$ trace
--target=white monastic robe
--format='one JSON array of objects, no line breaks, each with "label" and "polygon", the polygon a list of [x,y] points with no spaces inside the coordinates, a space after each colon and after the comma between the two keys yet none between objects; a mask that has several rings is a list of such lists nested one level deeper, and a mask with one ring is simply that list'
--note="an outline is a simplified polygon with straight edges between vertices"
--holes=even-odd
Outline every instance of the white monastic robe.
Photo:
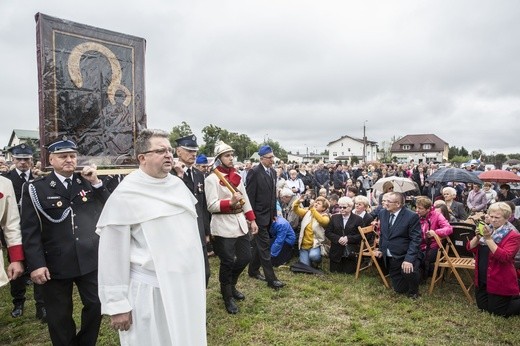
[{"label": "white monastic robe", "polygon": [[97,225],[97,232],[100,236],[99,255],[99,295],[102,306],[102,313],[111,315],[132,311],[132,325],[128,332],[120,332],[121,345],[206,345],[206,306],[204,262],[197,225],[195,206],[196,200],[181,180],[171,175],[163,179],[157,179],[149,176],[141,170],[137,170],[126,177],[112,194],[106,203]]}]

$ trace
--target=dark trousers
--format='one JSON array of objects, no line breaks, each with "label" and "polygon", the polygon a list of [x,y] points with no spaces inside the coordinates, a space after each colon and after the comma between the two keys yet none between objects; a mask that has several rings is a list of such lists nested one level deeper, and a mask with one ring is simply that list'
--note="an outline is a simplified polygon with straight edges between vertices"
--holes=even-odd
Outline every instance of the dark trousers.
[{"label": "dark trousers", "polygon": [[477,306],[480,309],[499,316],[507,317],[516,315],[520,315],[520,297],[516,296],[516,297],[496,295],[488,293],[485,285],[481,285],[475,289],[475,294]]},{"label": "dark trousers", "polygon": [[208,285],[210,277],[210,266],[209,262],[207,246],[203,244],[202,249],[204,258],[205,272],[206,283],[206,287],[207,289]]},{"label": "dark trousers", "polygon": [[[10,291],[12,298],[13,305],[17,305],[24,304],[26,300],[26,283],[29,279],[29,275],[25,273],[21,276],[16,279],[17,280],[10,281]],[[43,299],[41,285],[34,284],[34,299],[36,303],[36,309],[40,308],[44,306],[44,301]]]},{"label": "dark trousers", "polygon": [[389,274],[392,281],[392,285],[396,293],[413,295],[418,293],[421,274],[420,271],[420,260],[418,259],[414,261],[413,266],[413,272],[407,274],[403,272],[401,266],[405,259],[396,259],[393,257],[388,257],[386,258],[388,269]]},{"label": "dark trousers", "polygon": [[277,267],[286,263],[289,262],[292,257],[293,246],[290,245],[286,243],[284,243],[280,252],[276,257],[271,257],[271,262],[274,267]]},{"label": "dark trousers", "polygon": [[435,266],[436,258],[438,250],[437,248],[431,248],[427,250],[429,251],[423,252],[423,259],[421,262],[422,279],[425,280],[429,277],[432,277]]},{"label": "dark trousers", "polygon": [[216,255],[220,258],[219,278],[221,285],[236,285],[238,278],[242,272],[249,263],[251,259],[251,247],[248,234],[237,238],[227,238],[215,236],[213,240],[213,248]]},{"label": "dark trousers", "polygon": [[341,262],[337,262],[330,260],[330,272],[335,272],[340,273],[351,274],[355,273],[357,264],[357,257],[354,259],[343,257],[342,257],[340,261]]},{"label": "dark trousers", "polygon": [[269,226],[258,226],[259,229],[257,234],[253,236],[252,242],[252,259],[248,269],[249,275],[253,276],[259,272],[260,265],[262,266],[265,278],[267,282],[272,282],[277,280],[271,261],[270,248],[271,241],[270,240],[268,229]]},{"label": "dark trousers", "polygon": [[[54,346],[60,345],[67,346],[71,345],[78,346],[95,346],[101,322],[101,305],[98,296],[97,271],[92,272],[75,278],[67,279],[51,279],[42,286],[42,290],[48,317],[48,327],[51,340]],[[73,318],[73,284],[76,284],[83,306],[81,317],[81,326],[80,330],[76,335],[76,325]]]}]

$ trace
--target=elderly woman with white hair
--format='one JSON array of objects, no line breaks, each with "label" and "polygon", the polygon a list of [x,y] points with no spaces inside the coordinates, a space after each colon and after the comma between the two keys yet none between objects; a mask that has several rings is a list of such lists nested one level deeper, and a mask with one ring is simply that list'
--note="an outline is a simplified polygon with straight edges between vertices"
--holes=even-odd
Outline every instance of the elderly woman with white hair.
[{"label": "elderly woman with white hair", "polygon": [[478,308],[500,316],[507,317],[520,314],[520,304],[519,287],[513,259],[520,248],[520,235],[516,229],[508,220],[512,212],[510,207],[505,202],[498,202],[490,205],[487,212],[489,224],[481,228],[477,227],[475,236],[467,245],[468,249],[475,254],[475,295]]},{"label": "elderly woman with white hair", "polygon": [[370,225],[374,219],[374,217],[370,214],[371,210],[370,203],[368,197],[360,195],[353,197],[354,206],[353,213],[359,216],[363,219],[363,227]]},{"label": "elderly woman with white hair", "polygon": [[355,273],[357,260],[357,254],[359,251],[361,240],[361,236],[357,227],[363,226],[363,219],[359,216],[352,213],[354,202],[350,197],[341,197],[338,202],[340,210],[339,214],[332,215],[329,223],[325,231],[325,236],[331,241],[331,245],[329,254],[330,264],[330,271],[349,274]]},{"label": "elderly woman with white hair", "polygon": [[455,200],[457,194],[456,190],[452,187],[445,187],[442,191],[443,198],[450,213],[458,221],[467,220],[467,214],[465,208],[463,204]]}]

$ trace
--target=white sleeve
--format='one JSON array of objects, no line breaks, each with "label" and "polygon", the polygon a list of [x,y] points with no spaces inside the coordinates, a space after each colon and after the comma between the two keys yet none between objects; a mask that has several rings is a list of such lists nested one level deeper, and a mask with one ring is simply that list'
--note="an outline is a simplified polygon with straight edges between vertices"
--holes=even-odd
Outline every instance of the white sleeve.
[{"label": "white sleeve", "polygon": [[102,306],[102,314],[113,315],[128,312],[132,310],[131,306],[128,299],[128,294],[130,278],[130,256],[131,234],[130,226],[109,225],[104,227],[98,228],[97,232],[100,236],[99,246],[98,281],[99,298]]}]

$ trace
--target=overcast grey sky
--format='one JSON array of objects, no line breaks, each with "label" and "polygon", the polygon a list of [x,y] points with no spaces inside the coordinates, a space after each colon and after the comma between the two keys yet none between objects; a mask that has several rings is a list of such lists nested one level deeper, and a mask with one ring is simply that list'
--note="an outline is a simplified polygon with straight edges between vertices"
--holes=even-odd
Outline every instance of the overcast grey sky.
[{"label": "overcast grey sky", "polygon": [[365,120],[368,140],[380,142],[408,134],[434,133],[451,145],[472,150],[481,149],[486,153],[520,153],[519,129],[520,101],[520,1],[441,0],[433,1],[391,1],[219,0],[76,1],[0,0],[0,103],[2,107],[0,146],[6,145],[13,128],[34,129],[38,128],[38,97],[34,14],[38,12],[68,20],[141,37],[147,39],[146,64],[146,106],[149,127],[168,130],[185,120],[199,137],[204,126],[212,124],[230,131],[247,134],[251,139],[260,143],[267,137],[277,141],[286,149],[299,152],[324,150],[327,143],[345,135],[362,138]]}]

